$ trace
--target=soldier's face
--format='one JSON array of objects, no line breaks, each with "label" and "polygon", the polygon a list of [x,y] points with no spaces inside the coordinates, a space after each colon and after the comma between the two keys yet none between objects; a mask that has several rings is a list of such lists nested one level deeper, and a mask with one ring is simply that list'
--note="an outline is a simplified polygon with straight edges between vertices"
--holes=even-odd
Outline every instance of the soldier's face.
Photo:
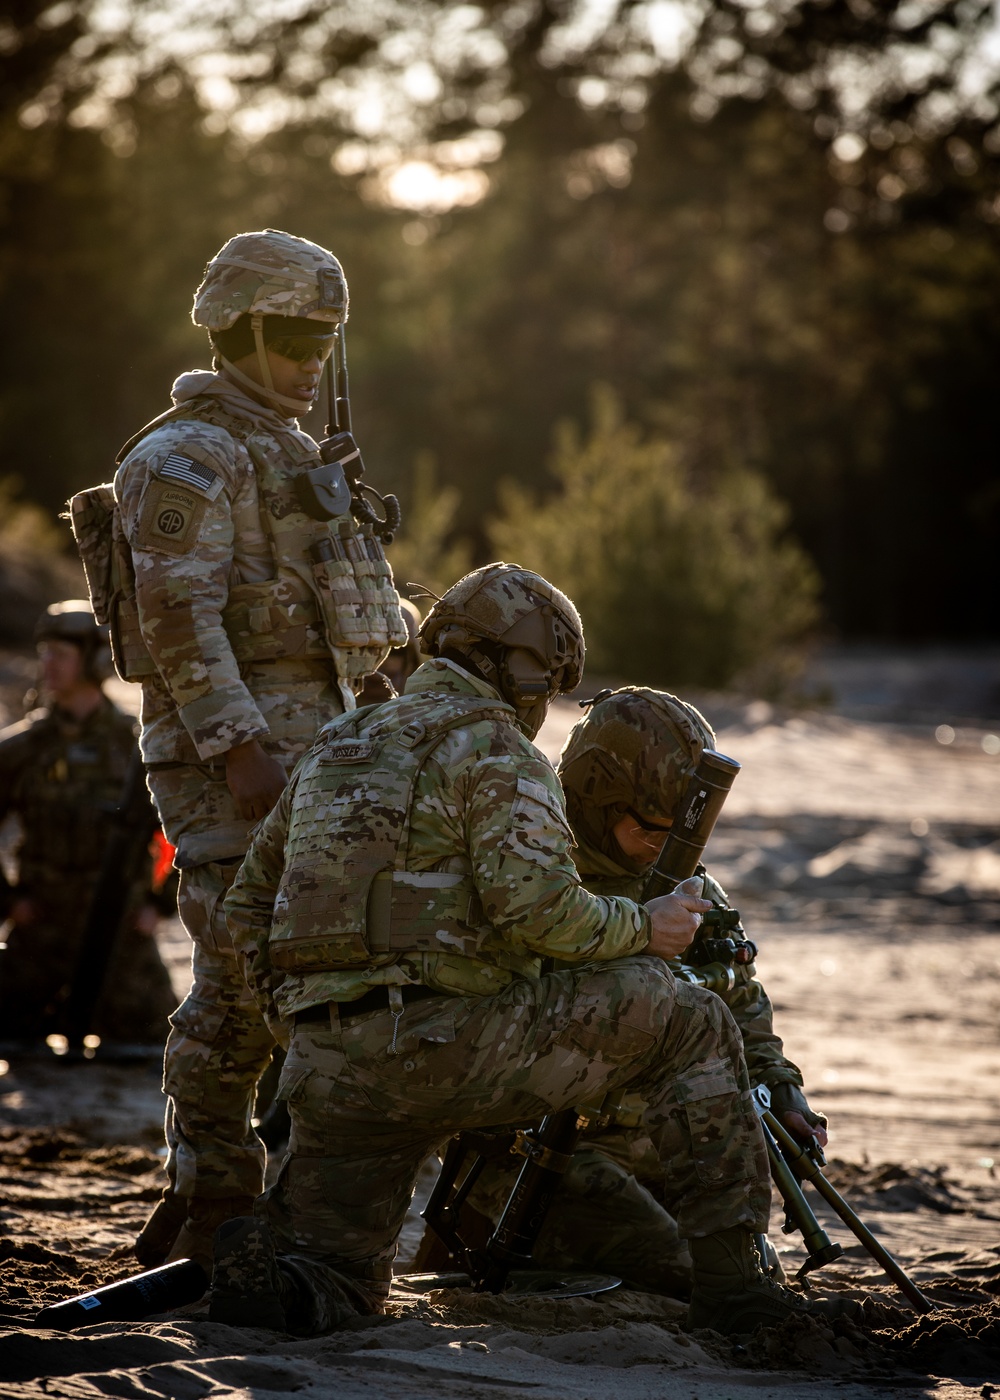
[{"label": "soldier's face", "polygon": [[75,643],[65,640],[52,639],[41,642],[38,648],[41,672],[40,683],[43,693],[57,701],[73,693],[83,680],[84,660],[80,649]]},{"label": "soldier's face", "polygon": [[[318,353],[303,361],[290,359],[269,348],[265,351],[270,371],[274,392],[302,403],[301,413],[305,413],[312,405],[318,393],[323,370],[324,361]],[[265,389],[264,378],[256,351],[233,363],[240,371]],[[272,406],[262,394],[259,401],[266,406]]]},{"label": "soldier's face", "polygon": [[672,820],[634,815],[627,812],[612,826],[612,834],[623,853],[631,859],[652,865],[662,848],[672,825]]}]

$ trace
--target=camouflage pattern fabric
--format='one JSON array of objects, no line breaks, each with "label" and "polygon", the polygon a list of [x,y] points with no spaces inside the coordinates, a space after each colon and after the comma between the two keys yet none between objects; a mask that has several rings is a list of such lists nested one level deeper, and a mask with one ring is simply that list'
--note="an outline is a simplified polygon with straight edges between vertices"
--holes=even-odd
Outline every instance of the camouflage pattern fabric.
[{"label": "camouflage pattern fabric", "polygon": [[[450,969],[436,956],[364,972],[332,971],[293,976],[276,973],[268,957],[269,920],[284,866],[284,835],[297,794],[295,782],[261,825],[227,901],[230,927],[253,991],[268,1018],[283,1023],[290,1043],[279,1091],[293,1120],[289,1152],[275,1186],[256,1204],[282,1249],[278,1264],[299,1295],[291,1324],[304,1334],[326,1331],[351,1311],[379,1311],[387,1295],[397,1239],[421,1161],[444,1136],[462,1128],[534,1121],[545,1114],[632,1084],[645,1096],[648,1132],[663,1160],[685,1164],[671,1179],[681,1233],[704,1234],[738,1224],[765,1229],[771,1189],[736,1026],[718,997],[676,981],[661,960],[637,956],[648,940],[647,916],[626,900],[586,895],[575,876],[556,777],[543,757],[510,724],[480,720],[446,735],[426,762],[415,788],[405,868],[410,871],[468,868],[493,925],[513,946],[589,966],[514,980],[493,995],[452,994],[410,1004],[398,1014],[378,1010],[342,1021],[335,1004],[320,1021],[297,1013],[321,1004],[351,1001],[375,985],[415,981],[447,991]],[[406,693],[497,694],[444,660],[422,666],[407,684]],[[518,814],[519,777],[532,782],[531,812]],[[350,821],[348,803],[330,820]]]},{"label": "camouflage pattern fabric", "polygon": [[[630,807],[664,818],[671,817],[685,777],[705,744],[714,743],[714,734],[695,709],[659,692],[628,688],[598,702],[572,730],[558,765],[577,846],[573,856],[585,886],[594,893],[640,899],[645,879],[608,836],[612,820]],[[572,1161],[537,1242],[533,1257],[540,1267],[603,1267],[637,1286],[676,1293],[684,1255],[670,1211],[673,1199],[672,1175],[686,1164],[662,1160],[644,1125],[645,1104],[639,1092],[618,1094],[610,1126],[591,1128]],[[803,1084],[800,1070],[787,1057],[773,1027],[773,1010],[753,964],[735,967],[736,987],[723,997],[740,1030],[751,1082]],[[498,1160],[487,1164],[470,1197],[470,1205],[495,1221],[499,1217],[516,1178],[517,1165]],[[732,907],[719,881],[704,872],[702,895],[722,907]]]},{"label": "camouflage pattern fabric", "polygon": [[278,690],[282,665],[312,662],[340,687],[343,702],[354,704],[348,682],[374,669],[390,647],[407,639],[387,562],[372,557],[376,542],[351,524],[341,551],[352,558],[312,563],[310,548],[333,537],[330,525],[308,519],[297,504],[293,482],[317,459],[317,445],[287,420],[258,405],[220,375],[199,372],[182,376],[173,390],[179,415],[142,437],[120,466],[115,484],[121,523],[133,560],[138,627],[132,645],[151,657],[157,671],[143,680],[142,751],[146,763],[205,760],[269,731],[240,665],[274,664],[279,675],[269,688]]},{"label": "camouflage pattern fabric", "polygon": [[[177,846],[180,875],[178,913],[193,942],[192,988],[172,1017],[164,1064],[164,1091],[169,1097],[166,1115],[167,1176],[176,1193],[185,1197],[218,1198],[256,1195],[262,1188],[266,1152],[250,1125],[256,1086],[275,1044],[248,989],[227,929],[223,901],[236,874],[253,825],[239,816],[225,780],[224,761],[210,763],[152,765],[149,772],[150,787],[168,837]],[[303,662],[245,670],[245,679],[269,727],[260,744],[290,772],[322,723],[338,710],[341,700],[325,674]]]},{"label": "camouflage pattern fabric", "polygon": [[737,1224],[766,1229],[770,1193],[767,1166],[734,1024],[720,1001],[701,989],[677,983],[659,960],[637,957],[516,982],[495,998],[438,998],[406,1008],[396,1031],[397,1055],[391,1055],[393,1015],[378,1012],[341,1024],[335,1008],[328,1027],[300,1021],[294,1025],[279,1094],[288,1104],[292,1121],[290,1148],[276,1183],[255,1206],[279,1242],[281,1268],[298,1284],[300,1302],[291,1325],[303,1333],[323,1332],[342,1319],[345,1292],[354,1291],[357,1311],[379,1311],[387,1295],[397,1240],[421,1161],[444,1135],[463,1129],[530,1120],[631,1083],[648,1099],[648,1131],[663,1159],[685,1164],[672,1178],[674,1209],[683,1235],[705,1234]]},{"label": "camouflage pattern fabric", "polygon": [[[88,912],[111,830],[107,812],[117,804],[136,743],[134,721],[107,700],[82,722],[57,710],[40,710],[0,733],[0,818],[16,813],[21,829],[16,888],[0,876],[0,914],[5,915],[16,898],[31,898],[40,914],[31,924],[9,927],[6,950],[0,954],[0,1034],[1,1038],[32,1039],[64,1031],[62,1015],[66,994],[75,971]],[[124,930],[109,968],[101,1004],[96,1008],[93,1030],[107,1040],[162,1044],[174,1001],[170,980],[153,937]],[[132,911],[150,900],[151,861],[131,890],[129,906]]]},{"label": "camouflage pattern fabric", "polygon": [[[648,942],[648,915],[631,901],[591,897],[581,888],[570,853],[571,838],[563,811],[560,786],[551,765],[516,727],[512,711],[509,722],[480,719],[450,730],[424,762],[414,784],[404,868],[410,872],[442,872],[472,879],[486,918],[514,954],[557,956],[571,962],[611,958],[643,950]],[[416,983],[451,992],[500,990],[511,978],[488,963],[448,949],[444,938],[440,949],[340,970],[289,972],[274,968],[270,938],[272,912],[285,867],[289,815],[295,804],[312,802],[313,792],[299,796],[299,787],[322,763],[324,747],[337,739],[341,722],[335,722],[302,765],[272,812],[261,824],[227,904],[230,927],[254,995],[273,1021],[322,1002],[355,1000],[374,986]],[[422,702],[431,717],[440,697],[482,697],[505,709],[494,690],[444,658],[422,664],[406,683],[404,696],[389,702],[375,714],[406,706],[417,723]],[[348,796],[330,809],[364,841],[373,819],[366,800],[352,807]],[[322,821],[314,834],[317,869],[324,861]],[[313,900],[316,881],[302,874],[301,898]],[[296,891],[282,888],[282,921],[286,904],[293,913]],[[387,749],[379,762],[391,762]]]},{"label": "camouflage pattern fabric", "polygon": [[348,313],[348,290],[341,265],[334,255],[317,244],[282,231],[268,229],[234,236],[210,261],[203,281],[195,294],[192,321],[210,330],[226,330],[243,314],[254,313],[292,317],[303,317],[337,323],[346,321]]},{"label": "camouflage pattern fabric", "polygon": [[[178,912],[194,943],[192,991],[174,1014],[165,1057],[169,1183],[180,1196],[213,1199],[257,1195],[263,1183],[264,1150],[250,1124],[257,1081],[274,1045],[247,988],[225,926],[222,900],[248,844],[252,823],[239,816],[226,783],[224,753],[234,745],[253,738],[289,772],[322,725],[344,709],[345,697],[322,627],[286,608],[280,628],[267,610],[256,618],[246,609],[247,626],[257,624],[270,654],[267,660],[238,659],[223,618],[235,601],[274,587],[274,543],[265,523],[268,489],[242,439],[249,433],[274,462],[315,457],[315,444],[288,421],[252,401],[216,374],[184,375],[175,390],[175,401],[194,414],[207,401],[240,427],[240,437],[196,416],[172,421],[143,438],[123,463],[116,480],[122,523],[131,544],[142,638],[158,669],[143,681],[141,742],[154,800],[181,870]],[[159,517],[168,509],[184,520],[174,534],[163,535]],[[162,492],[177,487],[185,501],[167,502]],[[171,456],[184,459],[174,467],[184,480],[169,477]]]}]

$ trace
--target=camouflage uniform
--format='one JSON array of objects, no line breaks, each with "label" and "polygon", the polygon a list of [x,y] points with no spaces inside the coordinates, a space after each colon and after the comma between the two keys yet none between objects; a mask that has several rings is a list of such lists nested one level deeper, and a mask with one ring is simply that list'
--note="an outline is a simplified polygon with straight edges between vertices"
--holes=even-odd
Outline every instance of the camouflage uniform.
[{"label": "camouflage uniform", "polygon": [[[591,1127],[575,1153],[532,1254],[541,1268],[604,1268],[622,1277],[628,1285],[683,1294],[689,1281],[690,1261],[670,1212],[675,1193],[672,1178],[686,1163],[663,1160],[643,1123],[644,1103],[640,1094],[614,1095],[616,1106],[606,1127]],[[565,776],[568,760],[576,759],[582,738],[604,724],[603,743],[635,777],[635,795],[645,809],[665,817],[671,814],[683,791],[684,765],[664,762],[665,717],[648,703],[658,692],[624,690],[602,702],[572,731],[558,769]],[[568,796],[576,845],[572,856],[583,883],[593,894],[641,900],[646,878],[608,837],[608,810],[594,804],[585,784],[571,774]],[[801,1072],[784,1054],[781,1039],[774,1033],[772,1005],[751,964],[734,966],[736,986],[723,997],[740,1030],[750,1081],[770,1086],[803,1083]],[[496,1221],[516,1179],[517,1165],[501,1160],[487,1164],[469,1199],[472,1207]],[[714,745],[714,733],[693,708],[680,705],[670,712],[675,722],[689,718],[698,727],[695,743]],[[721,907],[730,907],[724,888],[704,871],[702,896]]]},{"label": "camouflage uniform", "polygon": [[[306,513],[299,492],[300,480],[319,463],[318,446],[294,421],[243,392],[245,377],[221,356],[225,374],[198,371],[180,376],[173,389],[174,407],[127,444],[115,481],[112,638],[120,674],[142,683],[141,746],[152,792],[180,871],[179,914],[193,942],[191,991],[172,1017],[165,1059],[167,1175],[176,1196],[205,1202],[252,1198],[261,1190],[265,1152],[251,1125],[254,1090],[274,1043],[243,980],[226,927],[222,903],[248,844],[252,822],[240,817],[226,780],[225,754],[253,739],[289,773],[322,724],[354,703],[353,689],[406,634],[379,539],[349,514],[319,519]],[[258,345],[263,315],[311,318],[316,331],[332,331],[346,316],[346,285],[335,258],[315,245],[271,230],[232,239],[212,262],[195,302],[194,320],[215,331],[252,312]]]},{"label": "camouflage uniform", "polygon": [[[306,1334],[326,1331],[352,1312],[379,1312],[388,1292],[396,1243],[420,1163],[445,1134],[467,1127],[527,1121],[631,1083],[641,1087],[648,1104],[646,1127],[664,1160],[686,1164],[673,1177],[680,1228],[693,1236],[730,1226],[765,1227],[769,1200],[767,1167],[735,1026],[719,999],[676,981],[661,960],[640,956],[649,939],[649,915],[629,900],[586,894],[575,873],[558,779],[491,687],[442,658],[420,666],[400,699],[330,724],[257,834],[227,902],[231,930],[254,993],[272,1024],[284,1026],[291,1042],[279,1093],[292,1110],[291,1146],[276,1184],[256,1205],[278,1241],[289,1328]],[[432,735],[409,792],[405,831],[391,876],[392,898],[405,913],[398,926],[391,917],[348,967],[348,916],[341,923],[329,866],[339,847],[365,854],[394,818],[389,798],[366,807],[353,762],[376,740],[381,746],[372,777],[386,792],[401,747],[421,740]],[[389,1008],[352,1015],[348,1006],[380,984],[388,989]],[[544,957],[556,957],[573,969],[539,975]],[[216,1286],[242,1287],[217,1263]],[[437,737],[450,705],[457,721]],[[322,957],[326,938],[327,970],[304,965]]]},{"label": "camouflage uniform", "polygon": [[[38,921],[8,929],[6,950],[0,954],[0,1035],[4,1039],[37,1039],[66,1030],[61,1013],[78,961],[83,933],[104,853],[112,833],[109,812],[118,804],[136,744],[134,721],[107,700],[80,722],[56,707],[38,710],[0,733],[0,818],[16,813],[22,831],[17,851],[18,878],[13,888],[0,873],[0,917],[20,898],[30,898],[40,911]],[[154,938],[130,929],[126,919],[90,1029],[106,1040],[161,1045],[175,998]],[[130,910],[152,901],[150,861],[130,891]]]}]

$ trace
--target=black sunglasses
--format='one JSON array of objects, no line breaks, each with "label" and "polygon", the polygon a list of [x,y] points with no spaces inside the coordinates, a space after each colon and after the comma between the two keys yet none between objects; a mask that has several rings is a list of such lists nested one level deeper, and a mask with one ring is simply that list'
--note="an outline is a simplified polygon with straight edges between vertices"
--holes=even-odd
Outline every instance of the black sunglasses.
[{"label": "black sunglasses", "polygon": [[288,335],[276,338],[267,343],[267,348],[283,357],[302,364],[315,357],[322,363],[328,359],[334,348],[335,336]]},{"label": "black sunglasses", "polygon": [[626,808],[627,814],[645,831],[665,835],[669,834],[671,827],[666,826],[653,823],[645,819],[632,808]]}]

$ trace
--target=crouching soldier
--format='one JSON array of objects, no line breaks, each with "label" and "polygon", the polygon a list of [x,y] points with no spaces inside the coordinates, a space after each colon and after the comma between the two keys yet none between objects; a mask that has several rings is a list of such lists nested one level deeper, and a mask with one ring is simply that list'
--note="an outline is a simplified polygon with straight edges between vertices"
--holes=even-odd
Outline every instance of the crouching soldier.
[{"label": "crouching soldier", "polygon": [[[257,1202],[254,1216],[227,1222],[217,1233],[211,1309],[214,1320],[315,1334],[385,1306],[397,1241],[421,1162],[446,1133],[528,1120],[629,1086],[643,1095],[645,1131],[671,1176],[675,1216],[694,1256],[694,1299],[720,1326],[745,1331],[801,1311],[800,1299],[763,1276],[753,1236],[766,1228],[770,1191],[766,1153],[752,1105],[738,1028],[720,998],[675,980],[664,961],[690,944],[709,901],[677,892],[643,906],[617,895],[590,894],[579,883],[557,775],[532,741],[553,698],[578,684],[583,660],[582,626],[573,604],[541,577],[512,565],[495,564],[466,575],[432,608],[420,632],[429,656],[395,700],[328,724],[257,834],[227,900],[231,931],[254,995],[275,1032],[290,1042],[280,1092],[292,1111],[290,1150],[276,1184]],[[542,974],[542,958],[557,958],[565,969]]]}]

